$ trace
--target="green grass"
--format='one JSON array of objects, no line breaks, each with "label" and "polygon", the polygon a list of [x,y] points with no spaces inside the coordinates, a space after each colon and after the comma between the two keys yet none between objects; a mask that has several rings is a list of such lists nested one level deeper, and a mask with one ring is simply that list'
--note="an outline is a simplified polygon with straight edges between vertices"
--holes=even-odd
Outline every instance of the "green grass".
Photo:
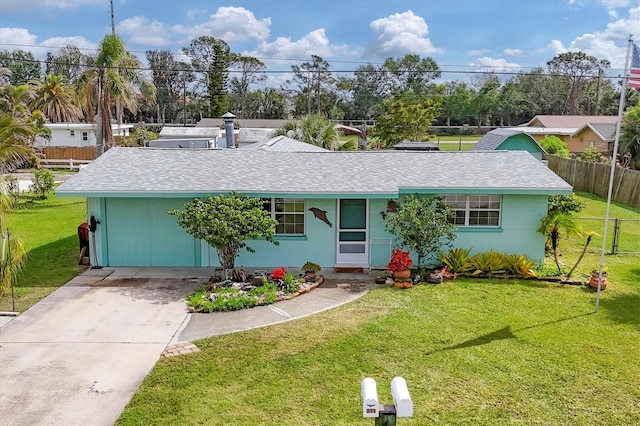
[{"label": "green grass", "polygon": [[460,136],[456,135],[449,135],[447,136],[434,136],[433,141],[436,142],[439,140],[443,142],[457,142],[461,140],[464,141],[474,141],[476,142],[480,140],[483,136],[479,135],[464,135]]},{"label": "green grass", "polygon": [[[28,257],[25,270],[19,278],[15,291],[19,311],[25,310],[84,270],[86,268],[78,265],[79,250],[78,245],[77,226],[85,220],[86,208],[85,198],[60,198],[52,196],[45,200],[36,200],[27,195],[21,198],[17,208],[8,215],[6,224],[12,233],[23,240],[28,251]],[[0,299],[0,310],[8,310],[12,308],[11,297],[8,295]]]},{"label": "green grass", "polygon": [[200,353],[160,360],[123,413],[117,424],[224,424],[367,425],[373,422],[361,418],[360,381],[369,375],[378,381],[381,401],[391,403],[389,383],[397,374],[406,378],[414,403],[414,419],[401,419],[403,425],[444,424],[494,425],[504,424],[637,424],[640,419],[639,397],[640,366],[640,292],[638,286],[615,281],[603,294],[600,313],[593,314],[594,293],[580,287],[512,280],[491,282],[486,280],[462,279],[436,286],[419,286],[407,291],[380,287],[354,303],[310,317],[279,325],[198,341]]},{"label": "green grass", "polygon": [[[391,403],[389,383],[396,374],[406,378],[414,403],[414,418],[398,420],[404,425],[443,424],[486,425],[526,424],[583,425],[640,423],[640,368],[640,256],[608,256],[609,286],[601,295],[599,313],[594,313],[595,293],[585,287],[521,280],[460,279],[435,286],[422,285],[406,291],[381,286],[356,302],[310,317],[283,324],[199,341],[200,353],[159,360],[119,419],[117,424],[222,424],[369,425],[374,421],[361,418],[360,381],[369,375],[377,380],[381,402]],[[576,260],[582,244],[565,241],[563,260],[570,263]],[[604,207],[604,200],[582,194],[588,205],[585,214],[592,214]],[[615,205],[611,213],[634,216],[638,211]],[[600,255],[590,252],[584,262],[589,270]],[[623,239],[634,239],[632,232]]]},{"label": "green grass", "polygon": [[463,142],[463,143],[459,145],[458,143],[442,143],[438,144],[440,148],[441,151],[470,151],[475,145],[475,143],[467,143]]}]

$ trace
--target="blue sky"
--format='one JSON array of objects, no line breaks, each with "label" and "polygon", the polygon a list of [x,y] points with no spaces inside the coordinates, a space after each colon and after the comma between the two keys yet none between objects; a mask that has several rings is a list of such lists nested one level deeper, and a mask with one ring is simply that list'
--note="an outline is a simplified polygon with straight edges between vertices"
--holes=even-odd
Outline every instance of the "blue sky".
[{"label": "blue sky", "polygon": [[[114,0],[116,33],[124,39],[128,49],[143,59],[145,49],[165,49],[173,51],[180,59],[180,48],[199,36],[206,35],[224,39],[234,52],[247,54],[262,59],[269,71],[290,71],[291,65],[309,61],[312,53],[330,62],[332,70],[352,70],[364,63],[380,64],[388,57],[399,57],[409,53],[433,57],[444,71],[490,70],[515,72],[545,65],[556,54],[570,50],[581,50],[600,59],[609,59],[612,65],[611,75],[619,75],[624,65],[627,38],[631,34],[640,43],[640,0],[301,0],[254,0],[225,2],[209,0]],[[109,0],[2,0],[0,7],[0,50],[22,49],[32,51],[37,58],[43,59],[47,51],[54,51],[68,43],[92,50],[110,30]],[[287,75],[275,73],[271,79],[285,79]]]}]

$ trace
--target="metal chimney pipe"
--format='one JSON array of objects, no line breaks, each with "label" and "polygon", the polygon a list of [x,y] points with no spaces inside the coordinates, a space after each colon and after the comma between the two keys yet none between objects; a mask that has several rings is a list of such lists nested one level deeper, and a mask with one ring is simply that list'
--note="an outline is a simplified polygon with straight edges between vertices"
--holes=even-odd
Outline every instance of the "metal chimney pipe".
[{"label": "metal chimney pipe", "polygon": [[222,116],[225,126],[226,148],[235,148],[234,132],[234,128],[233,123],[236,116],[229,112],[227,112]]}]

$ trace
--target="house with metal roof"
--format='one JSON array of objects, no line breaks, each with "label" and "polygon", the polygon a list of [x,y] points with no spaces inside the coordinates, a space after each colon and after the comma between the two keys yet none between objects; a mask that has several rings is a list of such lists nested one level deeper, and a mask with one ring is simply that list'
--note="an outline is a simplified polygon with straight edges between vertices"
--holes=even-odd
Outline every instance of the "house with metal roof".
[{"label": "house with metal roof", "polygon": [[240,145],[238,149],[243,150],[263,150],[277,152],[326,152],[330,150],[315,145],[303,142],[284,136],[277,136],[266,140],[249,144]]},{"label": "house with metal roof", "polygon": [[216,149],[188,150],[116,147],[111,149],[58,187],[56,191],[59,196],[87,197],[87,215],[97,226],[90,236],[94,250],[91,261],[94,266],[175,266],[210,267],[219,265],[215,249],[186,233],[167,212],[178,208],[197,197],[238,192],[263,199],[265,207],[278,222],[276,230],[277,247],[265,241],[251,242],[256,253],[242,252],[236,262],[238,266],[261,268],[277,266],[297,268],[309,259],[325,268],[344,267],[383,268],[396,242],[384,227],[388,201],[402,199],[406,194],[437,195],[456,212],[457,237],[454,244],[478,252],[490,249],[527,256],[541,263],[544,257],[544,236],[536,231],[547,212],[548,195],[571,194],[572,187],[526,151],[437,152],[402,151],[294,152],[273,152],[268,150]]},{"label": "house with metal roof", "polygon": [[484,135],[473,147],[472,151],[512,150],[523,150],[529,152],[540,161],[546,153],[544,150],[534,138],[525,132],[525,129],[519,128],[499,128],[491,131]]}]

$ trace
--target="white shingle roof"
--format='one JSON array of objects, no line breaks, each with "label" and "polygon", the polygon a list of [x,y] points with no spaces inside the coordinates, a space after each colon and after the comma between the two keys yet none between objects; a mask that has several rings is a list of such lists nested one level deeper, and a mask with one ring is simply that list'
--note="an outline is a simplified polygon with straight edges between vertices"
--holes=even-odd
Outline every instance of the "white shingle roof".
[{"label": "white shingle roof", "polygon": [[388,195],[396,194],[400,191],[431,190],[443,192],[461,190],[480,190],[517,193],[569,193],[572,187],[526,151],[456,152],[377,151],[333,152],[276,152],[229,149],[209,150],[177,150],[142,148],[112,148],[60,186],[56,192],[62,195],[91,196],[131,196],[156,194],[160,196],[198,195],[234,191],[256,194],[314,194],[318,196],[336,194],[359,194],[363,196]]},{"label": "white shingle roof", "polygon": [[240,146],[239,149],[244,150],[262,150],[280,152],[326,152],[328,150],[318,146],[303,142],[284,136],[279,136],[263,141]]}]

